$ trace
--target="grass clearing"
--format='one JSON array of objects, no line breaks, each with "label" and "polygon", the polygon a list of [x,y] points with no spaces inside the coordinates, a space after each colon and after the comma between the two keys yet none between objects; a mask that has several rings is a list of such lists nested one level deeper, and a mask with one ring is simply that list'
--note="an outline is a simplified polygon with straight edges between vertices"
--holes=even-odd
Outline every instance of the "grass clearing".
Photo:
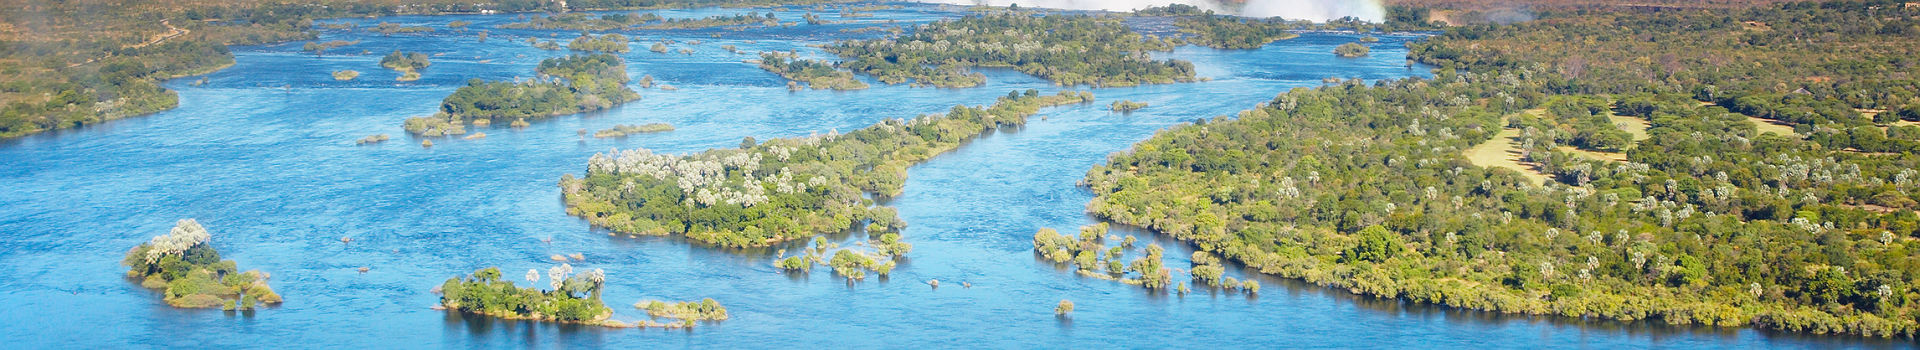
[{"label": "grass clearing", "polygon": [[1521,153],[1517,143],[1521,130],[1510,128],[1504,128],[1491,139],[1467,150],[1466,156],[1473,164],[1483,167],[1492,167],[1512,169],[1518,172],[1536,185],[1544,185],[1549,179],[1546,175],[1539,172],[1535,166],[1528,164],[1524,164],[1521,160]]}]

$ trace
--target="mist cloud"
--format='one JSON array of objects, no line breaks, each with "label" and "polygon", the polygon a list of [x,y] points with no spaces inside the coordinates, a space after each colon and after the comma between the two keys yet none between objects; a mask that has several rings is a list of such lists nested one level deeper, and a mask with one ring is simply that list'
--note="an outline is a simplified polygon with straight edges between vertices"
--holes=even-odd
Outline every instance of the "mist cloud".
[{"label": "mist cloud", "polygon": [[1176,3],[1196,6],[1223,14],[1232,14],[1249,17],[1279,17],[1296,20],[1326,21],[1350,16],[1373,22],[1383,22],[1385,17],[1385,10],[1380,0],[1136,0],[920,0],[926,2],[965,5],[981,5],[1004,6],[1017,3],[1022,6],[1080,10],[1096,10],[1127,11]]}]

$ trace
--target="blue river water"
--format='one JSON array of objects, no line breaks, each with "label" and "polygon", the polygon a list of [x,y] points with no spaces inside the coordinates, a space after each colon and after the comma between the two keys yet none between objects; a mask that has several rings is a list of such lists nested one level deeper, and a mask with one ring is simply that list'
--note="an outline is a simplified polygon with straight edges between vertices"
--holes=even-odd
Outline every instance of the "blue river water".
[{"label": "blue river water", "polygon": [[[1193,61],[1207,82],[1094,90],[1098,103],[1045,109],[1023,129],[990,135],[911,169],[903,195],[887,200],[910,225],[903,236],[916,247],[893,276],[851,283],[822,271],[793,277],[772,269],[773,252],[717,250],[670,237],[616,238],[564,213],[556,180],[563,174],[580,174],[593,153],[638,147],[679,154],[736,145],[742,137],[773,138],[852,130],[886,119],[941,112],[956,104],[980,105],[1015,89],[1061,90],[1045,81],[1007,70],[988,69],[989,84],[968,90],[879,85],[863,91],[787,91],[784,79],[742,62],[758,55],[729,53],[720,46],[735,45],[744,53],[795,50],[808,57],[833,58],[813,46],[841,39],[878,37],[885,32],[847,29],[910,25],[966,14],[961,7],[910,5],[851,19],[823,10],[826,19],[854,22],[772,28],[629,31],[635,51],[623,54],[633,77],[649,76],[678,90],[640,89],[643,99],[610,110],[540,121],[525,129],[481,128],[483,140],[439,139],[428,149],[398,127],[403,118],[433,113],[440,99],[470,79],[525,79],[541,59],[567,53],[532,48],[527,39],[567,41],[576,31],[496,29],[520,14],[334,20],[369,28],[382,21],[436,27],[435,33],[382,35],[361,30],[324,30],[320,40],[360,40],[320,56],[300,51],[302,42],[236,48],[237,65],[213,74],[171,81],[181,105],[173,111],[0,143],[0,306],[0,348],[418,348],[599,347],[1104,348],[1166,347],[1507,348],[1569,347],[1744,348],[1909,347],[1911,342],[1787,335],[1751,330],[1496,315],[1369,298],[1240,271],[1228,272],[1266,285],[1258,296],[1199,291],[1182,297],[1080,276],[1034,257],[1030,235],[1042,226],[1067,231],[1095,222],[1083,209],[1092,194],[1075,184],[1090,166],[1167,126],[1251,108],[1290,88],[1318,86],[1327,76],[1375,80],[1430,76],[1425,66],[1407,66],[1403,44],[1419,35],[1383,35],[1368,58],[1336,59],[1332,47],[1359,39],[1350,33],[1311,33],[1254,50],[1216,50],[1189,46],[1155,56]],[[644,299],[720,301],[733,318],[688,330],[612,329],[469,317],[430,309],[438,297],[428,291],[447,278],[495,265],[509,272],[551,267],[550,255],[583,253],[575,267],[606,270],[605,299],[620,321],[647,319],[632,303]],[[175,309],[122,275],[121,254],[184,218],[196,218],[213,232],[213,245],[244,268],[267,271],[285,304],[248,313]],[[394,82],[398,73],[378,67],[379,56],[397,49],[435,55],[419,81]],[[672,123],[677,131],[615,139],[582,138],[580,131],[656,122]],[[1187,246],[1147,231],[1115,230],[1168,247],[1168,266],[1186,266]],[[741,9],[654,10],[671,19],[740,13]],[[1121,99],[1149,102],[1151,107],[1129,114],[1110,113],[1105,104]],[[692,54],[648,52],[648,45],[669,38]],[[395,135],[385,144],[356,147],[354,140],[374,133]],[[1069,319],[1054,316],[1052,306],[1064,298],[1079,306]],[[356,80],[336,82],[328,73],[347,68],[364,73]],[[1165,33],[1165,22],[1135,20],[1142,31]],[[798,20],[803,7],[775,12],[784,20]],[[445,28],[455,19],[474,22],[465,31]]]}]

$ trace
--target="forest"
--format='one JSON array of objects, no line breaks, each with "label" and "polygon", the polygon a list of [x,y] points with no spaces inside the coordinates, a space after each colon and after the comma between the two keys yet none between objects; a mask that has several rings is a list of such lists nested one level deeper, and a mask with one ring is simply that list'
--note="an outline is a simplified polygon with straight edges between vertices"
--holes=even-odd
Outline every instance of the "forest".
[{"label": "forest", "polygon": [[834,132],[810,137],[774,139],[760,142],[748,137],[737,149],[718,149],[681,156],[654,153],[643,148],[597,154],[590,158],[584,176],[564,175],[560,181],[569,214],[585,218],[595,226],[630,235],[682,235],[694,241],[722,247],[757,247],[851,229],[865,221],[870,236],[897,233],[905,225],[890,208],[875,205],[863,195],[898,196],[909,166],[958,147],[963,142],[1004,127],[1018,127],[1042,107],[1092,102],[1091,93],[1064,92],[1049,97],[1030,90],[1012,92],[989,106],[955,106],[947,114],[888,120],[844,134]]},{"label": "forest", "polygon": [[909,34],[883,39],[839,41],[827,46],[825,50],[844,58],[839,67],[874,76],[877,80],[891,84],[908,82],[939,87],[970,87],[984,83],[984,76],[968,71],[972,67],[1004,67],[1049,80],[1060,86],[1090,85],[1096,87],[1113,87],[1195,81],[1193,63],[1176,60],[1154,60],[1143,53],[1170,50],[1176,45],[1172,40],[1133,32],[1118,16],[1058,15],[1034,16],[1016,13],[988,13],[922,25]]},{"label": "forest", "polygon": [[[1232,118],[1209,118],[1163,131],[1089,171],[1085,181],[1096,195],[1088,211],[1114,222],[1151,228],[1253,270],[1374,296],[1496,312],[1720,326],[1750,326],[1793,332],[1911,338],[1916,332],[1919,260],[1914,247],[1920,228],[1915,150],[1897,148],[1914,130],[1877,124],[1861,111],[1904,110],[1913,100],[1911,29],[1920,28],[1920,10],[1893,2],[1784,3],[1773,7],[1649,13],[1581,12],[1515,25],[1457,27],[1413,47],[1412,58],[1440,66],[1434,79],[1369,83],[1349,81],[1314,89],[1296,89]],[[1462,153],[1507,129],[1519,131],[1515,144],[1529,168],[1479,167]],[[1611,115],[1645,120],[1645,138],[1609,131]],[[1793,133],[1760,132],[1757,122],[1795,124]],[[1540,172],[1550,179],[1543,185],[1525,179],[1521,172]],[[1593,151],[1623,151],[1624,160],[1595,157]],[[1188,277],[1204,280],[1198,267]]]}]

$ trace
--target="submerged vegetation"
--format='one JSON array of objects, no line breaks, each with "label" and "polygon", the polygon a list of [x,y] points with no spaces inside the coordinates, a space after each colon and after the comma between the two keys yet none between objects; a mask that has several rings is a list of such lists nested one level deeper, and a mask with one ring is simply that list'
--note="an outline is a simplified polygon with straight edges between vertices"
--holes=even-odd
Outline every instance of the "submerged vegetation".
[{"label": "submerged vegetation", "polygon": [[222,260],[218,252],[209,245],[210,233],[194,219],[179,220],[167,234],[158,236],[128,251],[121,263],[130,267],[126,274],[130,278],[139,280],[142,287],[164,291],[164,299],[169,305],[182,308],[216,308],[250,310],[258,305],[282,303],[282,298],[267,285],[268,274],[255,270],[240,272],[234,260]]},{"label": "submerged vegetation", "polygon": [[478,124],[511,123],[518,125],[530,120],[603,109],[640,98],[638,94],[625,85],[629,80],[624,64],[617,56],[603,54],[579,54],[543,60],[538,67],[539,78],[520,82],[490,82],[473,79],[443,100],[440,112],[432,116],[408,118],[404,127],[409,133],[431,137],[465,134],[463,123],[470,119]]},{"label": "submerged vegetation", "polygon": [[595,226],[634,235],[683,235],[695,241],[726,247],[756,247],[828,233],[845,231],[867,221],[869,234],[897,233],[904,225],[889,207],[875,207],[863,194],[898,195],[909,166],[958,147],[961,143],[1002,127],[1018,127],[1042,107],[1091,102],[1091,94],[1065,91],[1049,97],[1030,89],[1024,93],[1016,91],[986,107],[955,106],[945,115],[920,116],[909,120],[891,119],[843,135],[836,132],[818,136],[769,140],[763,143],[748,139],[737,149],[718,149],[685,156],[658,154],[642,148],[594,155],[589,161],[584,177],[563,176],[560,182],[570,214],[585,218]]},{"label": "submerged vegetation", "polygon": [[1061,15],[1033,16],[1014,14],[986,14],[922,25],[911,34],[888,39],[840,41],[826,47],[827,51],[843,57],[840,67],[871,75],[883,82],[895,84],[913,81],[917,84],[944,87],[970,87],[984,83],[984,76],[969,71],[969,67],[1007,67],[1066,86],[1086,84],[1098,87],[1111,87],[1195,81],[1193,66],[1190,62],[1175,60],[1154,60],[1144,54],[1151,51],[1170,51],[1175,44],[1167,39],[1139,34],[1128,28],[1119,17],[1107,16]]},{"label": "submerged vegetation", "polygon": [[[601,292],[605,283],[605,273],[599,269],[588,270],[575,275],[571,264],[551,267],[545,276],[550,290],[544,291],[536,287],[520,288],[511,281],[503,280],[500,269],[491,267],[477,271],[467,276],[450,278],[437,288],[441,294],[440,305],[446,309],[507,319],[521,319],[604,325],[619,325],[609,320],[613,312],[601,300]],[[537,270],[529,270],[526,276],[530,283],[538,283],[542,276]]]},{"label": "submerged vegetation", "polygon": [[[1648,13],[1589,13],[1516,25],[1459,27],[1412,47],[1417,59],[1442,66],[1435,79],[1366,84],[1354,80],[1316,89],[1295,89],[1233,119],[1215,118],[1168,129],[1089,171],[1085,180],[1097,195],[1088,210],[1111,221],[1147,227],[1191,243],[1209,256],[1239,261],[1251,269],[1369,295],[1498,312],[1725,326],[1754,326],[1785,331],[1911,338],[1920,327],[1915,243],[1920,219],[1915,213],[1920,162],[1911,148],[1890,154],[1863,153],[1857,144],[1900,145],[1885,139],[1911,135],[1877,128],[1854,108],[1888,108],[1913,101],[1916,83],[1905,70],[1917,56],[1909,35],[1920,19],[1920,9],[1885,2],[1776,5],[1772,8]],[[1551,178],[1538,186],[1511,169],[1476,167],[1461,154],[1507,127],[1519,128],[1522,156]],[[1600,119],[1611,113],[1649,121],[1645,139],[1623,138]],[[1593,150],[1625,149],[1624,160],[1599,159],[1559,149],[1560,143]],[[1798,125],[1793,135],[1759,132],[1753,121],[1769,119]],[[1212,283],[1215,268],[1194,266],[1195,279]],[[1846,52],[1855,59],[1833,60],[1833,52]]]},{"label": "submerged vegetation", "polygon": [[1101,223],[1081,227],[1077,237],[1061,235],[1051,228],[1042,228],[1032,237],[1035,252],[1048,260],[1061,265],[1072,264],[1080,275],[1118,281],[1151,289],[1166,289],[1171,281],[1170,269],[1164,267],[1164,249],[1157,245],[1150,244],[1144,248],[1144,256],[1123,263],[1123,254],[1135,244],[1132,236],[1117,245],[1110,247],[1104,246],[1109,224]]}]

